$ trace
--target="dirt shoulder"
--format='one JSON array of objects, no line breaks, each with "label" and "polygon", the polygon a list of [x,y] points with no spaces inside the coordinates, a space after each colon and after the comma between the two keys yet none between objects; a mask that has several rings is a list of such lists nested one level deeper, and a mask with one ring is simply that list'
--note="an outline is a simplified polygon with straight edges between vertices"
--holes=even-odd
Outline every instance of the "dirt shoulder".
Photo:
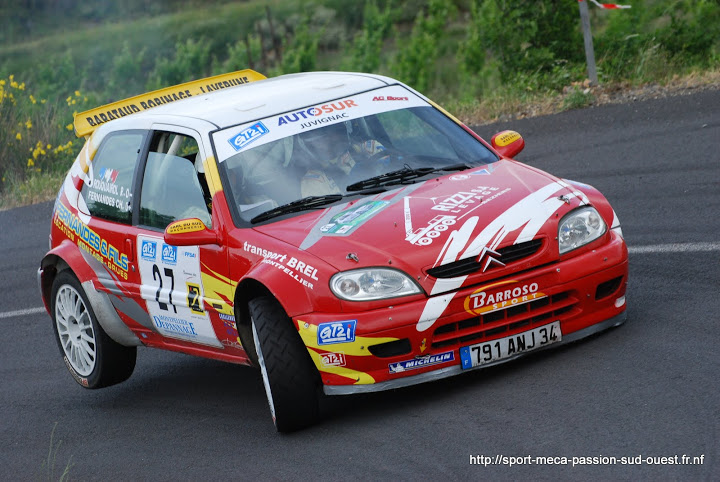
[{"label": "dirt shoulder", "polygon": [[[611,104],[630,103],[639,101],[694,94],[702,91],[720,89],[720,70],[700,73],[682,77],[677,76],[664,84],[652,83],[636,86],[626,83],[621,83],[592,86],[589,81],[574,83],[564,88],[562,93],[556,96],[544,98],[537,101],[510,107],[502,114],[490,117],[480,112],[466,116],[465,123],[472,125],[483,125],[545,115],[553,114],[575,108],[589,108],[602,105]],[[582,102],[573,108],[572,96],[580,97]]]}]

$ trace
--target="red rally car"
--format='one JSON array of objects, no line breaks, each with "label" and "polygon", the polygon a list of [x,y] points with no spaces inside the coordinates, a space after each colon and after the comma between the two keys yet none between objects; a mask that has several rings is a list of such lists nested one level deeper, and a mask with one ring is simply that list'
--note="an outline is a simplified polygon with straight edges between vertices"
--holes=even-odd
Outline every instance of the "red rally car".
[{"label": "red rally car", "polygon": [[628,256],[617,216],[606,199],[591,186],[558,178],[511,159],[525,147],[520,134],[509,130],[496,134],[489,144],[425,96],[395,80],[378,75],[331,72],[297,74],[268,79],[249,69],[163,89],[76,115],[75,133],[86,140],[59,193],[54,207],[49,251],[42,261],[37,280],[65,363],[76,382],[89,389],[126,381],[134,369],[138,345],[161,348],[260,368],[274,424],[279,431],[296,430],[318,420],[318,397],[384,390],[429,381],[500,363],[539,349],[570,342],[625,322]]}]

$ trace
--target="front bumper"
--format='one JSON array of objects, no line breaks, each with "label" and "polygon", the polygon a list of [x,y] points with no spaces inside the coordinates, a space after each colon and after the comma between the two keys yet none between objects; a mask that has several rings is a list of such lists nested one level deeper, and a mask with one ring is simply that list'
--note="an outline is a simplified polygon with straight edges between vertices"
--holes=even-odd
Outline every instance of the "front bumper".
[{"label": "front bumper", "polygon": [[[420,374],[373,384],[355,385],[324,385],[323,390],[326,395],[343,395],[374,392],[404,387],[454,376],[469,371],[461,368],[460,363],[450,366]],[[507,362],[530,353],[536,353],[540,351],[570,343],[622,324],[626,321],[627,314],[624,312],[619,315],[563,337],[562,341],[533,351],[519,354],[493,363],[489,363],[475,369],[485,368]]]},{"label": "front bumper", "polygon": [[[379,391],[401,387],[452,376],[467,371],[461,368],[460,348],[519,334],[559,320],[562,336],[562,341],[547,346],[557,346],[574,341],[623,323],[626,317],[625,294],[628,270],[627,249],[619,236],[604,246],[575,257],[533,269],[511,277],[493,280],[485,284],[462,288],[455,292],[448,306],[430,328],[420,331],[418,323],[427,299],[363,312],[326,314],[314,313],[294,318],[296,325],[321,376],[326,395],[338,395]],[[318,333],[319,325],[342,321],[355,329],[351,336],[336,343],[326,343]],[[520,353],[483,365],[485,367],[508,361],[535,350]]]}]

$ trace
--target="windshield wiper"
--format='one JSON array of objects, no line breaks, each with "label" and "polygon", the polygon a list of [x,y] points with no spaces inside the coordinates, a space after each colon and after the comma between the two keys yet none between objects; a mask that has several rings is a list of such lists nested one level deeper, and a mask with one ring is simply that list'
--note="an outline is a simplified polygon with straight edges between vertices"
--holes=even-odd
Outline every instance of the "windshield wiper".
[{"label": "windshield wiper", "polygon": [[362,195],[378,194],[387,190],[379,186],[374,188],[362,189],[361,192],[354,192],[350,195],[336,194],[330,194],[318,196],[308,196],[277,207],[264,212],[252,218],[250,221],[253,224],[282,215],[312,209],[336,202],[346,197]]},{"label": "windshield wiper", "polygon": [[302,198],[266,211],[252,218],[250,222],[254,224],[280,215],[303,211],[335,202],[341,200],[344,196],[341,194],[327,194],[329,195],[315,196],[310,196]]},{"label": "windshield wiper", "polygon": [[412,168],[407,166],[402,169],[379,175],[349,185],[345,188],[349,192],[390,185],[407,183],[432,173],[444,171],[459,171],[471,168],[464,163],[454,165],[446,166],[435,168],[430,167]]}]

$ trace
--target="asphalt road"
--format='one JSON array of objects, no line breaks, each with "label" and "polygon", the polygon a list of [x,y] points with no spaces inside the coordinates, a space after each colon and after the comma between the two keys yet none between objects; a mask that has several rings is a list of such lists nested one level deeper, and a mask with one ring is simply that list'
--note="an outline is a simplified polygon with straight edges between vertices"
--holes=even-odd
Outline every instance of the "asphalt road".
[{"label": "asphalt road", "polygon": [[[4,336],[0,344],[0,480],[58,479],[67,467],[73,480],[321,479],[455,479],[720,480],[720,120],[720,90],[681,97],[609,106],[476,128],[486,138],[509,126],[522,133],[528,146],[518,159],[566,178],[583,181],[599,188],[613,203],[631,250],[627,324],[579,343],[535,355],[508,364],[425,385],[370,395],[326,399],[324,423],[299,433],[279,436],[273,429],[259,375],[254,369],[149,349],[140,349],[135,374],[126,383],[98,391],[83,390],[73,381],[63,365],[54,340],[49,316],[36,310],[41,305],[35,279],[36,266],[47,248],[51,203],[0,212],[0,327]],[[620,465],[621,456],[640,464]],[[551,457],[552,465],[540,463],[537,457]]]}]

